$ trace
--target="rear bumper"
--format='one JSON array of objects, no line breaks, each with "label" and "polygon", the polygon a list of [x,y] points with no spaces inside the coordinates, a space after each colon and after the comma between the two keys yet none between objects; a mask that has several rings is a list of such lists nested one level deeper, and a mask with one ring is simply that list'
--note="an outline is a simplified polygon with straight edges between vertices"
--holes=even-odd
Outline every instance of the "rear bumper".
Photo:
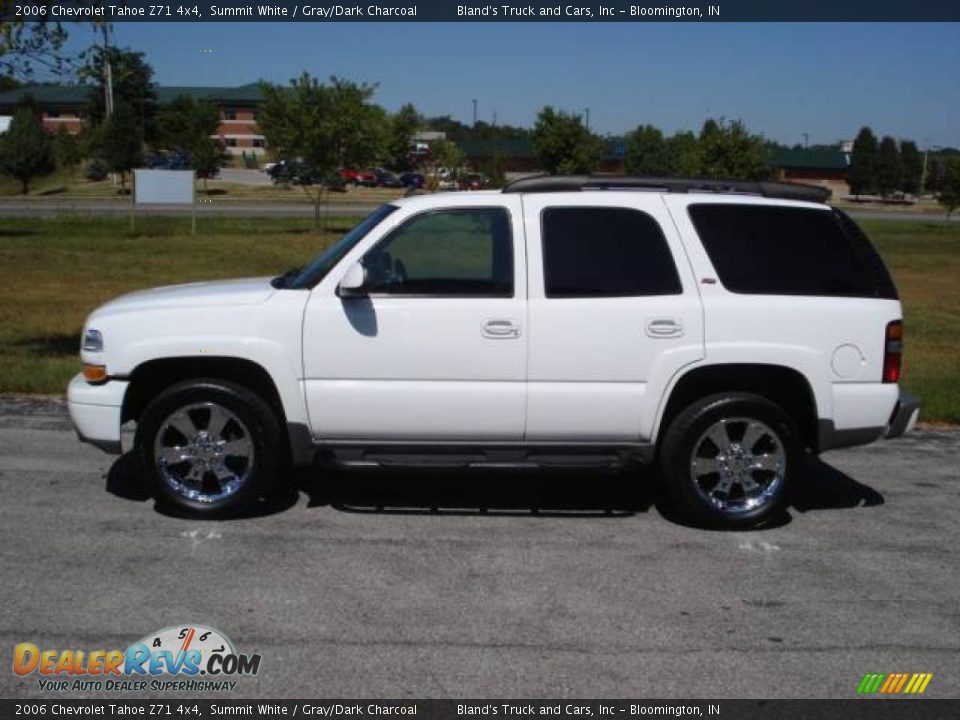
[{"label": "rear bumper", "polygon": [[901,392],[889,422],[885,435],[887,439],[899,437],[913,429],[919,417],[920,409],[920,401],[915,396]]},{"label": "rear bumper", "polygon": [[837,429],[831,419],[819,419],[819,451],[866,445],[882,438],[893,439],[913,429],[919,416],[920,401],[915,397],[901,391],[886,426]]},{"label": "rear bumper", "polygon": [[129,382],[120,380],[112,380],[96,385],[89,384],[81,374],[77,374],[71,381],[67,390],[69,412],[73,426],[80,440],[93,445],[110,454],[121,454],[121,437],[120,433],[123,398]]}]

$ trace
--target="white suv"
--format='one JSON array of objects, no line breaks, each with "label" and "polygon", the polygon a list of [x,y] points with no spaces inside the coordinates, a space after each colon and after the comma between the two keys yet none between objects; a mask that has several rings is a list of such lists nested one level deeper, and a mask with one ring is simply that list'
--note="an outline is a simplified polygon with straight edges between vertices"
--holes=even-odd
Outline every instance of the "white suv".
[{"label": "white suv", "polygon": [[346,466],[441,465],[479,467],[609,466],[658,461],[676,504],[699,522],[730,527],[753,526],[781,510],[800,477],[804,454],[903,434],[917,419],[918,402],[898,392],[902,310],[891,277],[866,237],[846,215],[825,205],[821,189],[785,184],[631,178],[553,177],[520,179],[502,191],[421,195],[385,204],[305,267],[278,277],[166,287],[127,295],[96,309],[85,324],[81,354],[85,370],[69,384],[69,409],[80,439],[119,453],[122,423],[136,421],[134,451],[160,498],[201,514],[233,513],[285,478],[285,465],[325,462]]}]

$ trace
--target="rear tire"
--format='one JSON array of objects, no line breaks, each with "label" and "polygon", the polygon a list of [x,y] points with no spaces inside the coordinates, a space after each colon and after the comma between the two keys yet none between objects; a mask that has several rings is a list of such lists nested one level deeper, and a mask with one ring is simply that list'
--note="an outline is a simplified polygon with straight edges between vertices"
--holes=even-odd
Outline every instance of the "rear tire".
[{"label": "rear tire", "polygon": [[218,379],[197,379],[176,384],[158,395],[146,408],[139,419],[135,439],[135,451],[142,474],[151,484],[159,501],[197,516],[214,517],[234,515],[249,507],[270,488],[278,473],[285,444],[277,415],[259,396],[242,386]]},{"label": "rear tire", "polygon": [[660,453],[661,467],[673,505],[696,524],[729,529],[746,529],[765,523],[782,514],[801,471],[803,459],[802,447],[795,424],[780,407],[760,396],[747,393],[723,393],[705,397],[693,403],[678,414],[666,430]]}]

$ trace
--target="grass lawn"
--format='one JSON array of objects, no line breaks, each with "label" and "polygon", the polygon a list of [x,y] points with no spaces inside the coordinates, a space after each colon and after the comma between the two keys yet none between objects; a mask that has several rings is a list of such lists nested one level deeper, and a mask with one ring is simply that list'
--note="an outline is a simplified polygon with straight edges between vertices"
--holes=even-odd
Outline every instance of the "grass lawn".
[{"label": "grass lawn", "polygon": [[191,238],[189,217],[142,217],[137,220],[138,237],[130,237],[127,219],[63,217],[59,218],[0,218],[0,392],[63,393],[68,379],[78,370],[77,359],[79,336],[85,316],[98,305],[119,294],[153,286],[212,279],[277,274],[293,266],[306,264],[315,254],[350,228],[350,221],[330,219],[330,234],[313,233],[311,219],[198,218],[198,236]]},{"label": "grass lawn", "polygon": [[[46,177],[35,180],[27,197],[48,200],[99,199],[109,200],[124,197],[119,186],[108,180],[94,182],[84,179],[82,171],[78,169],[74,175],[59,171]],[[197,183],[197,199],[208,197],[220,200],[239,200],[271,202],[291,202],[311,205],[312,201],[302,187],[283,185],[252,185],[210,179],[205,185],[202,180]],[[348,202],[383,202],[400,197],[404,194],[403,189],[351,187],[344,192],[332,192],[327,195],[331,203]],[[0,198],[22,199],[19,183],[0,175]],[[129,191],[130,183],[129,177],[125,188]]]},{"label": "grass lawn", "polygon": [[[310,219],[246,218],[199,218],[199,237],[189,236],[189,218],[145,217],[138,220],[139,236],[129,238],[126,218],[0,218],[0,393],[62,393],[70,376],[78,370],[78,337],[85,316],[96,306],[121,293],[145,287],[207,279],[273,274],[295,265],[301,265],[348,228],[349,221],[332,220],[329,234],[312,233]],[[924,420],[960,424],[960,247],[960,228],[931,219],[912,221],[867,221],[862,224],[877,244],[897,280],[905,308],[906,336],[904,386],[924,400]]]},{"label": "grass lawn", "polygon": [[899,290],[904,308],[905,336],[903,375],[903,386],[923,401],[922,417],[925,421],[960,424],[960,276],[960,228],[955,222],[948,225],[938,219],[912,221],[860,221],[861,225],[872,238],[891,270]]}]

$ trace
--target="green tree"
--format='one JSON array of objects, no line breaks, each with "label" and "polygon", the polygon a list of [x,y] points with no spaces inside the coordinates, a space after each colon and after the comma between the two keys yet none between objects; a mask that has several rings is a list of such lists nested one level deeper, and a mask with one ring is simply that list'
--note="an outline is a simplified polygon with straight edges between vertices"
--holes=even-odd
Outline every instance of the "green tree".
[{"label": "green tree", "polygon": [[387,113],[380,107],[369,102],[376,90],[376,85],[360,84],[331,76],[329,87],[332,109],[331,123],[337,166],[362,168],[370,166],[383,157],[389,119]]},{"label": "green tree", "polygon": [[204,189],[207,189],[207,180],[215,176],[228,159],[223,143],[212,136],[216,135],[220,122],[220,112],[216,105],[203,101],[198,101],[188,95],[181,95],[175,99],[157,115],[161,131],[160,142],[163,147],[187,153],[190,158],[190,166],[204,182]]},{"label": "green tree", "polygon": [[899,188],[901,176],[901,164],[899,147],[896,140],[890,136],[883,136],[877,151],[876,172],[876,179],[877,189],[882,197],[887,197]]},{"label": "green tree", "polygon": [[954,157],[944,159],[942,174],[940,181],[940,189],[938,197],[938,202],[945,208],[947,219],[960,205],[960,158]]},{"label": "green tree", "polygon": [[851,163],[846,176],[852,195],[870,195],[876,193],[878,189],[877,180],[877,156],[878,150],[876,137],[870,127],[862,127],[853,143]]},{"label": "green tree", "polygon": [[[383,155],[386,142],[387,118],[385,111],[369,102],[375,90],[375,86],[354,83],[333,77],[326,86],[306,72],[286,87],[263,84],[264,102],[258,115],[258,123],[268,143],[281,158],[302,160],[309,170],[299,175],[299,183],[315,202],[315,222],[319,224],[321,202],[324,192],[340,167],[367,167]],[[308,188],[315,188],[313,195]]]},{"label": "green tree", "polygon": [[217,133],[220,121],[220,112],[215,104],[204,101],[198,101],[188,95],[180,95],[158,113],[158,121],[161,131],[159,141],[162,146],[171,150],[191,151],[197,143],[209,138]]},{"label": "green tree", "polygon": [[[47,15],[35,20],[13,19],[6,17],[0,22],[0,76],[11,79],[29,81],[38,70],[51,75],[60,76],[72,73],[87,55],[87,50],[76,51],[71,47],[67,47],[68,33],[66,28],[87,25],[106,31],[110,28],[110,23],[99,21],[89,23],[76,21],[65,23],[50,20],[50,0],[40,0],[38,4],[47,6]],[[5,3],[4,14],[13,9]]]},{"label": "green tree", "polygon": [[106,58],[110,60],[114,106],[126,105],[131,111],[132,116],[140,127],[140,134],[145,142],[152,143],[159,139],[159,126],[157,122],[157,101],[152,68],[146,61],[143,53],[114,47],[107,48],[97,47],[91,53],[86,64],[79,74],[81,79],[94,81],[88,99],[87,114],[89,121],[96,125],[101,124],[105,119],[104,63]]},{"label": "green tree", "polygon": [[457,144],[449,140],[435,140],[429,143],[430,152],[426,164],[428,188],[436,191],[439,180],[436,174],[440,168],[446,168],[455,173],[465,164],[465,155]]},{"label": "green tree", "polygon": [[912,141],[902,141],[900,147],[900,188],[903,192],[915,195],[920,194],[923,174],[923,158],[917,147],[916,143]]},{"label": "green tree", "polygon": [[385,156],[386,163],[393,169],[406,169],[410,166],[407,158],[412,138],[420,126],[422,118],[413,105],[408,103],[401,107],[397,113],[390,117],[389,122],[388,135],[386,139]]},{"label": "green tree", "polygon": [[937,154],[928,153],[926,160],[926,174],[924,182],[924,191],[935,194],[939,193],[940,183],[943,173],[943,158]]},{"label": "green tree", "polygon": [[545,171],[551,174],[573,174],[590,173],[598,166],[604,150],[602,141],[590,132],[583,124],[579,115],[556,111],[548,105],[542,109],[538,115],[533,132],[533,145],[538,164]]},{"label": "green tree", "polygon": [[142,126],[133,108],[126,104],[116,106],[113,113],[102,125],[98,134],[97,155],[104,163],[108,171],[119,173],[121,178],[121,190],[125,191],[126,174],[142,162],[143,139]]},{"label": "green tree", "polygon": [[700,173],[704,178],[756,180],[765,178],[770,174],[764,151],[764,141],[761,136],[750,134],[742,122],[707,119],[699,136],[699,145],[701,165]]},{"label": "green tree", "polygon": [[33,179],[50,174],[54,169],[54,164],[51,138],[44,129],[38,111],[29,98],[15,110],[7,131],[0,136],[0,172],[19,181],[22,195],[28,194],[30,185]]},{"label": "green tree", "polygon": [[627,135],[624,161],[627,174],[654,176],[667,176],[673,174],[669,145],[660,130],[650,125],[642,125]]},{"label": "green tree", "polygon": [[699,144],[695,133],[689,132],[679,132],[667,139],[667,154],[670,165],[669,175],[677,177],[696,177],[700,172],[701,162]]},{"label": "green tree", "polygon": [[52,145],[53,156],[57,167],[62,170],[66,170],[72,178],[76,168],[84,158],[83,148],[79,136],[71,135],[62,124],[53,138]]},{"label": "green tree", "polygon": [[216,176],[217,172],[224,166],[228,159],[227,153],[221,141],[207,135],[196,138],[189,147],[191,168],[196,172],[197,176],[203,179],[204,190],[207,191],[207,180]]}]

